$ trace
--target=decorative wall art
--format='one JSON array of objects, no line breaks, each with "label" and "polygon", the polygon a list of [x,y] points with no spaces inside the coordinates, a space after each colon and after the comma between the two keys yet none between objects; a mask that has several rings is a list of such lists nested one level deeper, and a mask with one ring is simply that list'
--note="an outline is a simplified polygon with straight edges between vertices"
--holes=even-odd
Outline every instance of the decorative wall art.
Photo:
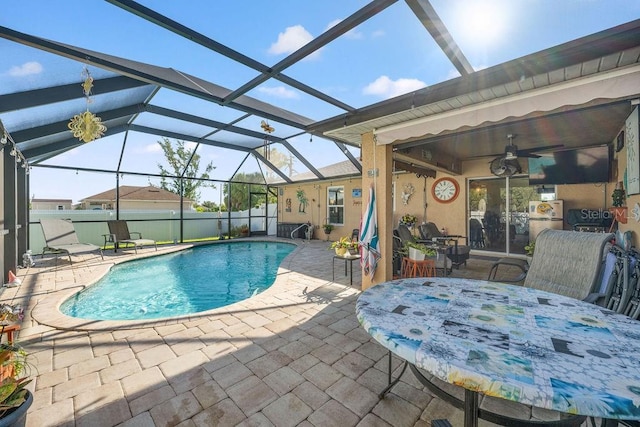
[{"label": "decorative wall art", "polygon": [[414,186],[410,183],[403,185],[403,190],[401,195],[403,204],[406,205],[408,204],[410,198],[415,191],[415,190]]},{"label": "decorative wall art", "polygon": [[296,196],[298,200],[299,203],[298,210],[299,213],[306,213],[306,207],[308,204],[308,199],[306,195],[304,190],[300,189],[296,191]]}]

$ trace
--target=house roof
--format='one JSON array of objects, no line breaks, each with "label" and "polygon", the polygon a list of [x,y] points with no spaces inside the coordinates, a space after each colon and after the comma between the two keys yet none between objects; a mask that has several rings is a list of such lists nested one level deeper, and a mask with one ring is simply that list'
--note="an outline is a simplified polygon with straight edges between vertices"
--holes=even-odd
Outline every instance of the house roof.
[{"label": "house roof", "polygon": [[59,203],[67,203],[71,204],[73,200],[69,199],[45,199],[47,198],[39,199],[34,198],[30,200],[32,201],[30,202],[38,202],[42,203],[47,202],[54,203],[52,202]]},{"label": "house roof", "polygon": [[[135,201],[180,201],[180,197],[178,194],[153,186],[140,187],[136,186],[119,186],[119,194],[120,200]],[[81,199],[81,202],[90,202],[94,201],[101,202],[105,201],[114,202],[116,199],[116,188]],[[192,200],[185,198],[183,202],[192,202]]]}]

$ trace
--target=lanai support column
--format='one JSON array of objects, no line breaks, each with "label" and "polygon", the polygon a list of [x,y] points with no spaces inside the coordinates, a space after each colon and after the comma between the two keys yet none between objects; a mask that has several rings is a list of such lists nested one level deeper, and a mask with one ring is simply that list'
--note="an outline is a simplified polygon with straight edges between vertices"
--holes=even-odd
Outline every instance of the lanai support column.
[{"label": "lanai support column", "polygon": [[392,233],[393,229],[392,218],[392,148],[392,144],[379,145],[375,144],[373,134],[368,133],[363,135],[361,148],[362,162],[362,208],[361,215],[365,211],[368,201],[370,185],[375,185],[375,191],[377,209],[378,233],[382,258],[379,262],[374,277],[372,278],[362,273],[362,291],[376,284],[391,280],[393,272],[392,261],[393,240]]},{"label": "lanai support column", "polygon": [[2,213],[0,220],[2,224],[3,234],[3,248],[2,259],[3,257],[2,283],[6,282],[8,275],[8,270],[16,273],[17,261],[17,248],[18,244],[17,235],[17,207],[16,203],[17,191],[16,168],[15,157],[10,155],[11,149],[8,144],[2,149],[2,174],[3,178],[2,199],[2,206],[0,206]]},{"label": "lanai support column", "polygon": [[30,233],[29,226],[29,181],[26,168],[22,168],[21,165],[17,168],[17,194],[16,198],[17,208],[17,222],[19,225],[17,232],[17,249],[18,263],[22,264],[22,255],[29,249],[29,237]]}]

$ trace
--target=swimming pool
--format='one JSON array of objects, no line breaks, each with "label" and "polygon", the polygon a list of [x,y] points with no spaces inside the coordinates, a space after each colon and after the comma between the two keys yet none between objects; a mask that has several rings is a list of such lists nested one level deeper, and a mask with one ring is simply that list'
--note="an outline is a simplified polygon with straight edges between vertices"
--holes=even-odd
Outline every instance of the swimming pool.
[{"label": "swimming pool", "polygon": [[283,259],[294,250],[295,245],[286,243],[253,241],[249,242],[231,242],[199,246],[182,251],[123,263],[115,266],[95,284],[72,296],[61,305],[60,311],[68,316],[93,320],[134,320],[164,318],[199,312],[228,305],[248,298],[270,287],[275,280],[278,268]]}]

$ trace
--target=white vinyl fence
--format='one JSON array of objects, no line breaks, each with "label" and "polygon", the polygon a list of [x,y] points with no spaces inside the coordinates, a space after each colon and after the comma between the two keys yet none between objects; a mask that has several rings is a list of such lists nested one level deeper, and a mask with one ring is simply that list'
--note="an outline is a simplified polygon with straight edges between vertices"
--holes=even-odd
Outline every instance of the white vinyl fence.
[{"label": "white vinyl fence", "polygon": [[[30,238],[29,247],[34,254],[41,254],[45,243],[39,221],[43,218],[56,218],[67,219],[72,221],[79,240],[84,243],[91,243],[101,246],[105,243],[104,235],[108,233],[107,220],[116,219],[116,212],[109,210],[30,210]],[[148,238],[161,242],[180,241],[180,212],[176,211],[143,210],[120,210],[120,220],[127,220],[129,232],[141,232],[144,238]],[[183,240],[189,240],[225,236],[229,230],[229,217],[227,212],[201,212],[189,211],[183,213]],[[251,209],[251,219],[248,211],[231,212],[230,221],[232,229],[251,222],[251,231],[261,231],[266,230],[268,236],[275,236],[277,229],[277,205],[269,205],[269,214],[265,220],[264,206]]]}]

